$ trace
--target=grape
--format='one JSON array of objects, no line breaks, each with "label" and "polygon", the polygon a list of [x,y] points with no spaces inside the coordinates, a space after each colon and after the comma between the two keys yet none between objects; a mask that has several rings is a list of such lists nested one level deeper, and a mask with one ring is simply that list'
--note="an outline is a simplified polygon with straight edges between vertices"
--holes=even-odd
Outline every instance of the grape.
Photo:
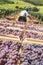
[{"label": "grape", "polygon": [[[43,65],[43,45],[37,44],[33,43],[35,44],[32,44],[26,43],[22,45],[22,54],[20,56],[20,65],[24,65],[25,62],[25,65],[28,61],[28,64],[26,65]],[[26,63],[26,61],[27,61],[27,62]]]},{"label": "grape", "polygon": [[[0,44],[0,48],[2,48],[0,51],[0,65],[17,65],[18,58],[19,60],[20,58],[19,51],[20,43],[17,41],[5,40],[0,40],[1,46]],[[2,47],[2,45],[3,45],[3,46]],[[13,50],[13,48],[14,48],[14,49]]]},{"label": "grape", "polygon": [[28,30],[34,30],[38,31],[43,32],[43,30],[40,30],[40,28],[43,28],[43,26],[38,25],[28,24],[26,26],[25,24],[25,29]]},{"label": "grape", "polygon": [[5,28],[1,28],[0,30],[0,34],[4,34],[2,35],[7,34],[5,35],[9,34],[8,35],[10,34],[15,36],[19,36],[20,38],[20,40],[23,36],[23,32],[18,30],[14,30]]},{"label": "grape", "polygon": [[43,40],[43,35],[41,35],[35,32],[25,32],[24,34],[24,38],[29,38],[38,39]]}]

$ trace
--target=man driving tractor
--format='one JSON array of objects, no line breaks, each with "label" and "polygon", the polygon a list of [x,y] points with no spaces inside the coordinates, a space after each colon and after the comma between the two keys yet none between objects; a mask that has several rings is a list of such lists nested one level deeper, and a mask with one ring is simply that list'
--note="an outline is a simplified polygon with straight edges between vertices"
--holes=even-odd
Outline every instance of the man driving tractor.
[{"label": "man driving tractor", "polygon": [[19,21],[23,22],[27,22],[27,18],[30,19],[31,22],[32,19],[28,13],[29,9],[27,6],[20,14],[18,20]]}]

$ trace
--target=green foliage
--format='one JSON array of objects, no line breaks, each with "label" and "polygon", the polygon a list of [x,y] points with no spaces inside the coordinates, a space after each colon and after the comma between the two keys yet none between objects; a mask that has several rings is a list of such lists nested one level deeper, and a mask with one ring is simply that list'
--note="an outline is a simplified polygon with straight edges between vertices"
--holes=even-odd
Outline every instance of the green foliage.
[{"label": "green foliage", "polygon": [[0,9],[0,18],[3,17],[5,17],[7,15],[11,15],[13,13],[18,13],[16,12],[20,11],[20,9],[10,10],[12,9]]},{"label": "green foliage", "polygon": [[38,12],[40,10],[36,7],[34,7],[33,6],[32,11]]},{"label": "green foliage", "polygon": [[37,12],[29,11],[30,14],[34,17],[35,17],[40,20],[43,21],[43,15]]},{"label": "green foliage", "polygon": [[41,17],[41,21],[43,21],[43,14]]},{"label": "green foliage", "polygon": [[43,5],[43,0],[25,0],[23,1],[29,2],[36,5]]},{"label": "green foliage", "polygon": [[8,4],[14,4],[14,2],[9,0],[0,0],[0,3],[8,3],[6,4],[10,3]]},{"label": "green foliage", "polygon": [[16,9],[19,9],[19,6],[15,6]]}]

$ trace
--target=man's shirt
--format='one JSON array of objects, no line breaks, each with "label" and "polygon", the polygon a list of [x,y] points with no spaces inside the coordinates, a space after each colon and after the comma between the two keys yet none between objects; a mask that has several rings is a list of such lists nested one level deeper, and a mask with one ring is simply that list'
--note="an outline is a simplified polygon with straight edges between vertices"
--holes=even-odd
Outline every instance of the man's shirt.
[{"label": "man's shirt", "polygon": [[25,17],[29,16],[28,12],[25,10],[21,12],[20,16],[24,16]]}]

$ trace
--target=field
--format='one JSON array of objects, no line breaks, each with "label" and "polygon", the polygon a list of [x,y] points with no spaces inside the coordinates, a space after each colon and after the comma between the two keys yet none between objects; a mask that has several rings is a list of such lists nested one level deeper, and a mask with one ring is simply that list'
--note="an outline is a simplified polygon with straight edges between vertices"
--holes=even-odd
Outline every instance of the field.
[{"label": "field", "polygon": [[43,14],[43,6],[37,6],[39,9],[39,13]]},{"label": "field", "polygon": [[27,1],[37,5],[43,5],[43,0],[25,0],[23,1]]},{"label": "field", "polygon": [[[5,9],[4,14],[6,14],[5,10],[6,11],[8,11],[7,13],[9,14],[8,12],[13,12],[12,14],[10,13],[11,15],[16,16],[14,12],[15,12],[15,11],[19,9],[16,9],[16,6],[20,7],[18,8],[23,8],[24,10],[24,7],[29,6],[27,7],[34,8],[32,7],[36,7],[40,10],[36,13],[41,13],[39,14],[43,15],[43,6],[38,6],[40,5],[37,6],[27,2],[25,2],[21,0],[6,0],[6,1],[6,2],[2,0],[0,2],[0,13],[2,13],[1,15],[3,15],[3,9],[4,11]],[[12,3],[8,3],[7,1],[11,2],[14,2]],[[42,1],[41,0],[41,2],[42,2]],[[2,12],[1,11],[2,9]]]},{"label": "field", "polygon": [[[5,9],[8,10],[6,9],[15,10],[15,6],[18,6],[23,8],[27,6],[32,7],[34,7],[35,5],[28,3],[21,1],[17,0],[19,1],[13,0],[9,0],[14,2],[14,4],[10,4],[6,3],[5,4],[1,2],[3,4],[0,4],[0,9]],[[39,12],[42,13],[43,13],[43,6],[36,6],[37,7],[39,8]]]},{"label": "field", "polygon": [[13,1],[16,3],[12,4],[2,4],[4,3],[0,4],[0,8],[10,9],[8,8],[12,9],[12,6],[14,9],[16,5],[17,6],[24,8],[22,7],[29,6],[29,7],[34,6],[32,4],[23,2],[24,1],[15,1],[17,2]]}]

